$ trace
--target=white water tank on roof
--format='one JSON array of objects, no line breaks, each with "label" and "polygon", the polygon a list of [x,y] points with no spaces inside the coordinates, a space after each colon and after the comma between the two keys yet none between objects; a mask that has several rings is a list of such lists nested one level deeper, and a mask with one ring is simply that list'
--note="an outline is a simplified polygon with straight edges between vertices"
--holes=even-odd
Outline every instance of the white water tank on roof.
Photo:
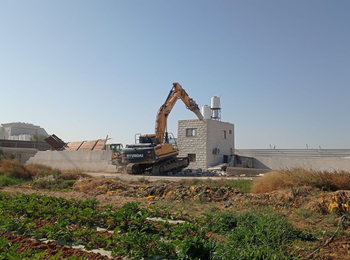
[{"label": "white water tank on roof", "polygon": [[211,118],[216,120],[220,119],[220,98],[216,96],[215,96],[211,98],[211,109],[212,113]]},{"label": "white water tank on roof", "polygon": [[216,96],[215,96],[211,98],[211,109],[219,109],[220,107],[220,98]]},{"label": "white water tank on roof", "polygon": [[202,108],[202,114],[204,119],[211,119],[211,107],[207,105],[204,105]]}]

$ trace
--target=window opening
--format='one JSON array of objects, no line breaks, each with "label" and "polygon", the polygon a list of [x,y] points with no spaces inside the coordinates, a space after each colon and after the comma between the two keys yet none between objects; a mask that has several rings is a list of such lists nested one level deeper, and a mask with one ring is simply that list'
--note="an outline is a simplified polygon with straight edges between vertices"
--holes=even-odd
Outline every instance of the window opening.
[{"label": "window opening", "polygon": [[192,137],[197,136],[197,129],[195,128],[189,128],[187,129],[186,130],[186,137]]},{"label": "window opening", "polygon": [[196,160],[196,154],[188,154],[189,162],[195,162]]}]

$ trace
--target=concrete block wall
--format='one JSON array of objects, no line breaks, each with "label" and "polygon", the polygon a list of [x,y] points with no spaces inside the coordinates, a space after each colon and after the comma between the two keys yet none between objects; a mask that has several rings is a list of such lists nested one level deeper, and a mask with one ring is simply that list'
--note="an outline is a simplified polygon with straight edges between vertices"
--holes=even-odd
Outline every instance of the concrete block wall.
[{"label": "concrete block wall", "polygon": [[112,150],[101,150],[99,151],[40,151],[33,157],[28,160],[26,164],[36,164],[34,163],[43,164],[55,168],[62,170],[78,170],[86,172],[116,172],[117,170],[115,165],[112,165]]},{"label": "concrete block wall", "polygon": [[[202,121],[198,120],[180,120],[178,123],[178,137],[177,141],[179,149],[179,156],[188,156],[188,154],[196,154],[196,161],[190,163],[190,168],[200,168],[205,169],[223,163],[224,154],[228,156],[228,162],[230,162],[232,154],[234,150],[234,125],[230,123],[208,119]],[[197,136],[186,137],[186,129],[193,128],[197,129]],[[215,154],[212,153],[215,148],[219,152]],[[226,140],[224,137],[224,129],[226,132]]]},{"label": "concrete block wall", "polygon": [[[190,154],[196,154],[196,162],[191,162],[189,167],[194,169],[199,168],[206,168],[207,152],[207,139],[206,135],[207,131],[207,126],[205,122],[206,120],[202,121],[198,120],[178,120],[178,129],[177,142],[179,150],[179,157],[186,157]],[[197,129],[197,136],[186,137],[186,129],[193,128]]]}]

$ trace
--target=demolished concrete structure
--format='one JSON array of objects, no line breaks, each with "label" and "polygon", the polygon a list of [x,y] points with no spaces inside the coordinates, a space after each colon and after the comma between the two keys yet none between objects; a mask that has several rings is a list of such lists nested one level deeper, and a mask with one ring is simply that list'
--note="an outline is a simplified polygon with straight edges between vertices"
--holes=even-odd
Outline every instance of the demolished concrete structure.
[{"label": "demolished concrete structure", "polygon": [[53,134],[52,136],[48,137],[46,141],[51,145],[52,149],[51,151],[38,151],[35,156],[30,158],[25,164],[41,164],[62,170],[77,170],[87,172],[117,172],[117,166],[112,164],[113,150],[105,150],[105,147],[107,139],[101,139],[89,141],[71,142],[66,143]]},{"label": "demolished concrete structure", "polygon": [[78,170],[86,172],[116,172],[117,170],[116,165],[112,165],[112,157],[113,151],[109,150],[100,150],[98,151],[38,151],[36,155],[28,160],[25,164],[41,164],[45,165],[62,170]]}]

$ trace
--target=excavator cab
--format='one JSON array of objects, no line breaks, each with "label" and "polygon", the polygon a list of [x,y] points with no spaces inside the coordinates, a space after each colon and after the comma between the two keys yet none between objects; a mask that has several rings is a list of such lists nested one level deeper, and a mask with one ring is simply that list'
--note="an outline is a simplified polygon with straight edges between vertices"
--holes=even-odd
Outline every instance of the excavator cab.
[{"label": "excavator cab", "polygon": [[105,147],[106,150],[111,150],[113,151],[112,158],[112,164],[118,164],[119,161],[121,161],[121,152],[122,154],[123,145],[120,143],[113,143],[111,144],[106,144]]},{"label": "excavator cab", "polygon": [[149,143],[154,145],[154,146],[156,145],[155,134],[154,136],[150,135],[140,135],[138,139],[139,141],[139,143]]},{"label": "excavator cab", "polygon": [[106,147],[107,150],[112,150],[114,153],[119,154],[120,154],[123,148],[123,145],[119,143],[114,143],[116,144],[107,144]]},{"label": "excavator cab", "polygon": [[[140,134],[136,134],[135,137],[135,143],[146,144],[151,144],[154,146],[156,146],[157,145],[156,140],[156,136],[153,134],[142,135]],[[163,144],[170,143],[175,147],[173,148],[177,148],[176,139],[172,133],[165,132],[164,137]]]}]

